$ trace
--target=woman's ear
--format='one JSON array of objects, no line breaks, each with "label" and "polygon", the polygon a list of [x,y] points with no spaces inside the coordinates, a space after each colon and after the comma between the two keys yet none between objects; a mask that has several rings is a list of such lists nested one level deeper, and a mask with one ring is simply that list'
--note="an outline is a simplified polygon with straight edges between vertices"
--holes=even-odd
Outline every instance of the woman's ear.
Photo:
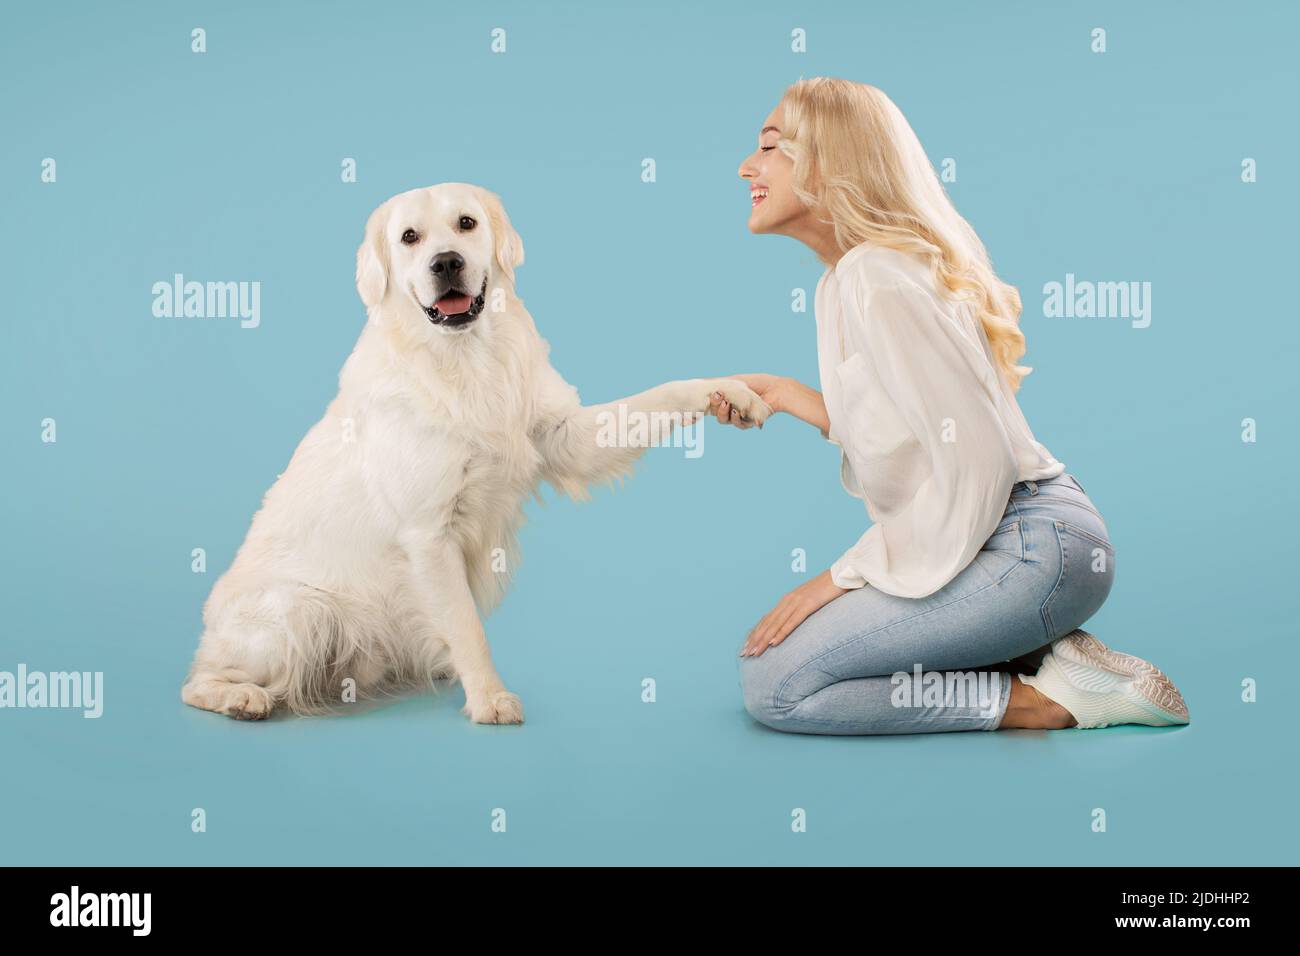
[{"label": "woman's ear", "polygon": [[367,308],[378,305],[383,299],[387,291],[389,266],[387,242],[384,234],[387,222],[387,203],[374,211],[368,219],[364,238],[357,254],[356,285],[361,299]]},{"label": "woman's ear", "polygon": [[524,262],[524,252],[522,240],[513,227],[506,213],[501,199],[494,193],[479,187],[480,200],[488,213],[495,249],[495,256],[499,267],[509,283],[514,284],[514,269]]}]

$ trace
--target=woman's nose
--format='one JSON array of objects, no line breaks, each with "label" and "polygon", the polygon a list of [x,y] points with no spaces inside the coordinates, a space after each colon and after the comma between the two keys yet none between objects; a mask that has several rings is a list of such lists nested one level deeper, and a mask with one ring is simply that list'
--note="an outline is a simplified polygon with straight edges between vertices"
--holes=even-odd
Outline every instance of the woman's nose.
[{"label": "woman's nose", "polygon": [[754,171],[752,165],[753,153],[744,159],[741,164],[738,171],[740,178],[745,179],[751,179],[754,175]]}]

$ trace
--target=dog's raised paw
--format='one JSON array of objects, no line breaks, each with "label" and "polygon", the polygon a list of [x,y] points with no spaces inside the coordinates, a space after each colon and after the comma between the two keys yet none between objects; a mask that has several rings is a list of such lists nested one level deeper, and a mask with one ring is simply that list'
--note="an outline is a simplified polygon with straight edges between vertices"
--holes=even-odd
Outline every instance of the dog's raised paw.
[{"label": "dog's raised paw", "polygon": [[470,717],[475,723],[494,724],[522,724],[524,719],[522,703],[518,695],[503,690],[485,696],[475,701],[467,702],[466,707]]},{"label": "dog's raised paw", "polygon": [[723,380],[717,389],[732,408],[739,412],[745,421],[761,427],[770,415],[772,410],[763,399],[743,382],[738,380]]}]

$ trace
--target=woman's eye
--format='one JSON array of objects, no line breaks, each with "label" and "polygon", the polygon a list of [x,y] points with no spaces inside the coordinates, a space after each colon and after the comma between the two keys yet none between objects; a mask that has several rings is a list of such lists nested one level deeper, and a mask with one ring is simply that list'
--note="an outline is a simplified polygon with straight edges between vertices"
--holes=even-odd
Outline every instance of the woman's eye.
[{"label": "woman's eye", "polygon": [[776,148],[775,146],[766,146],[764,147],[760,147],[760,151],[765,152],[769,151]]},{"label": "woman's eye", "polygon": [[477,225],[476,220],[468,216],[462,216],[459,220],[459,226],[462,231],[470,231]]},{"label": "woman's eye", "polygon": [[409,245],[414,244],[419,241],[419,235],[412,229],[408,229],[402,234],[401,239],[402,243]]}]

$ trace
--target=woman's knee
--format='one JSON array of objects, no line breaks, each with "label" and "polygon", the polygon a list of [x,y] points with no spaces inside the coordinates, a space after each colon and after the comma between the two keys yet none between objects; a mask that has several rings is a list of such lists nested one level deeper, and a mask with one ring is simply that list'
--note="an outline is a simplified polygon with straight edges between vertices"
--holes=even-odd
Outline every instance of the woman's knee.
[{"label": "woman's knee", "polygon": [[757,657],[742,658],[740,662],[740,681],[745,709],[755,720],[771,728],[781,730],[795,704],[783,698],[782,689],[789,675],[787,668],[782,668],[773,653],[769,651]]}]

